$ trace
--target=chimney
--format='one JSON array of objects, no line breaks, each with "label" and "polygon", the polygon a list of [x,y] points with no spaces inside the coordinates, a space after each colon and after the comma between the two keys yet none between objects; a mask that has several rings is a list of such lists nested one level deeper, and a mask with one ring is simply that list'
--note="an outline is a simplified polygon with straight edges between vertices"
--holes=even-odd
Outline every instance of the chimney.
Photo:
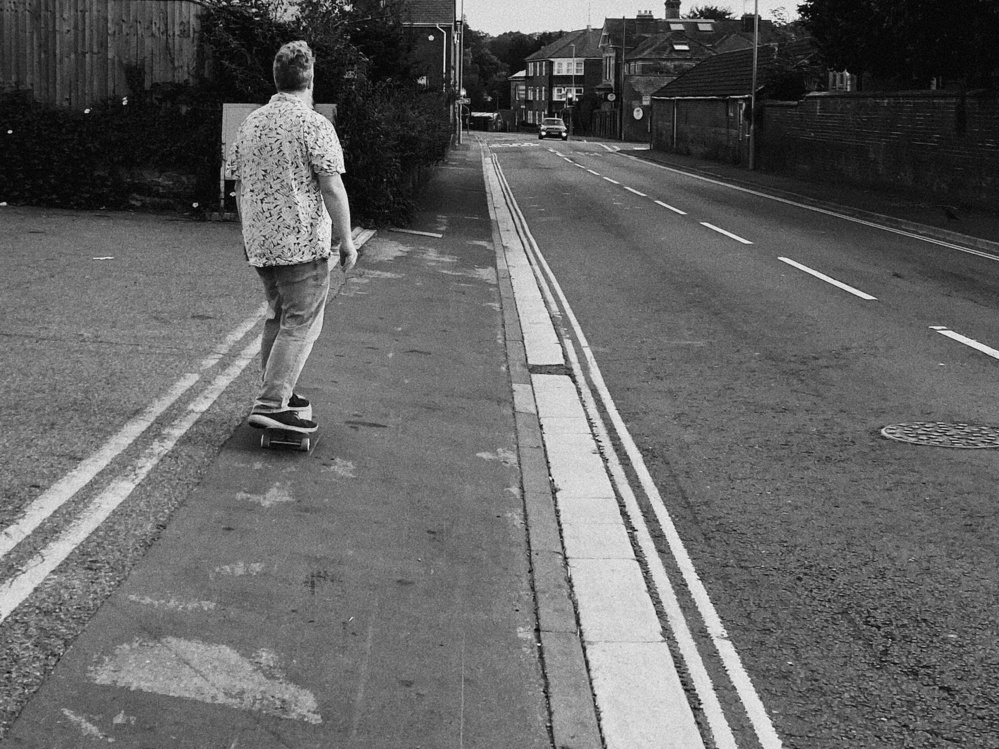
[{"label": "chimney", "polygon": [[681,0],[665,0],[665,19],[671,19],[680,18],[680,10]]}]

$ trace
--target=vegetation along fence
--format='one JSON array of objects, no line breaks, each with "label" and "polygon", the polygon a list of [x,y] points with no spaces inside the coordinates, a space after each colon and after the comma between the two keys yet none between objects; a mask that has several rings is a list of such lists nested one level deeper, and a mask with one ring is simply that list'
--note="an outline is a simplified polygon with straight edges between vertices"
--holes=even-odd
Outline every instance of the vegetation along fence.
[{"label": "vegetation along fence", "polygon": [[0,88],[31,89],[36,101],[80,110],[111,97],[123,97],[141,90],[153,83],[186,82],[194,79],[199,68],[198,45],[200,4],[187,0],[0,0]]}]

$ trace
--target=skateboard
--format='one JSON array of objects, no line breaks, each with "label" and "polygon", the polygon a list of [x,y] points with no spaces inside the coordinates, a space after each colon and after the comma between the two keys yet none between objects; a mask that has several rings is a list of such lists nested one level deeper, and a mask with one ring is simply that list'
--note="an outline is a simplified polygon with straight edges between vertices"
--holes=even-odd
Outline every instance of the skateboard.
[{"label": "skateboard", "polygon": [[[309,452],[314,448],[318,440],[318,432],[304,433],[291,430],[275,428],[264,428],[261,437],[261,447],[267,449],[286,449]],[[313,414],[311,406],[299,412],[302,418],[311,420]]]},{"label": "skateboard", "polygon": [[314,432],[310,434],[273,428],[264,428],[261,437],[261,447],[267,449],[286,449],[309,452],[314,448],[318,440],[318,434]]}]

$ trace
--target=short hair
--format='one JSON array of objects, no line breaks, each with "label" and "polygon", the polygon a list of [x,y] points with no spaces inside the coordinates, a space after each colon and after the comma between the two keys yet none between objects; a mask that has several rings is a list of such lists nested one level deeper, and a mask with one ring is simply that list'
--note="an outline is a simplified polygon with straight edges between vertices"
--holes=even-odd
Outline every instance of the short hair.
[{"label": "short hair", "polygon": [[313,80],[315,58],[313,52],[305,41],[294,41],[283,45],[275,56],[273,64],[273,74],[275,86],[279,92],[293,92],[305,90]]}]

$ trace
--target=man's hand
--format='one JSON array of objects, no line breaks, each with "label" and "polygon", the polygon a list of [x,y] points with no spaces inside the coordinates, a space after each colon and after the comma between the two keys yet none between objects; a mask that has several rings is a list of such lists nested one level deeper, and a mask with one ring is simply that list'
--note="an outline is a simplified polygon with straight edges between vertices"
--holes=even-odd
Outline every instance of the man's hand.
[{"label": "man's hand", "polygon": [[354,267],[358,258],[358,253],[352,240],[348,243],[342,243],[339,251],[340,261],[340,266],[345,274]]}]

